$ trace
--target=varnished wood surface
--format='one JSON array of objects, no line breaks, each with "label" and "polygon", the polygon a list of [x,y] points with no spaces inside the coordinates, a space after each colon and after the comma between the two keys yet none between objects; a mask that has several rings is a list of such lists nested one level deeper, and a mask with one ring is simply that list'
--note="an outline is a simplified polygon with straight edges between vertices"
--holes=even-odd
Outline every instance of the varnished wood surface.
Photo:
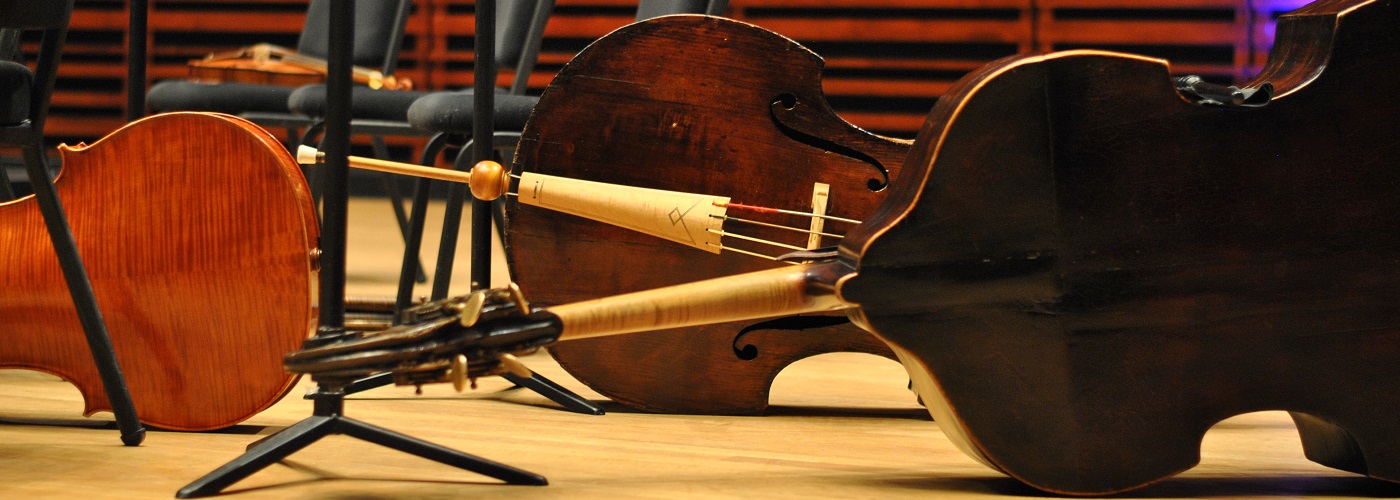
[{"label": "varnished wood surface", "polygon": [[961,81],[936,107],[880,212],[849,232],[840,249],[858,273],[837,289],[842,298],[860,305],[865,325],[925,367],[938,385],[914,383],[927,402],[947,401],[945,432],[967,434],[968,450],[1008,473],[1047,491],[1089,494],[1125,491],[1186,470],[1196,463],[1198,436],[1225,417],[1260,410],[1291,410],[1300,422],[1309,457],[1330,466],[1400,483],[1400,435],[1392,409],[1399,407],[1400,355],[1400,274],[1394,269],[1400,164],[1392,152],[1400,107],[1366,100],[1366,94],[1400,90],[1391,61],[1400,58],[1400,3],[1392,0],[1321,0],[1280,18],[1275,56],[1264,73],[1278,93],[1264,108],[1228,110],[1192,105],[1172,87],[1163,61],[1099,51],[1076,51],[1002,60]]},{"label": "varnished wood surface", "polygon": [[[383,498],[977,498],[1042,495],[975,462],[957,451],[906,390],[907,377],[894,361],[863,354],[832,354],[800,362],[778,376],[768,417],[681,416],[640,413],[606,401],[569,377],[544,354],[524,359],[538,372],[604,405],[607,416],[570,414],[530,391],[506,391],[503,380],[483,380],[480,390],[458,396],[448,385],[426,386],[424,396],[414,396],[412,388],[386,387],[351,397],[345,408],[349,416],[544,475],[552,483],[546,487],[504,486],[485,478],[339,435],[322,441],[226,490],[228,498],[378,499]],[[239,455],[247,445],[311,414],[311,404],[300,399],[306,381],[272,408],[227,431],[212,433],[153,432],[139,448],[122,447],[107,412],[86,420],[76,415],[82,404],[75,388],[50,376],[22,370],[0,370],[0,498],[172,498],[177,489]],[[1400,487],[1321,467],[1303,459],[1296,432],[1284,413],[1249,414],[1220,423],[1206,435],[1200,466],[1162,483],[1132,492],[1127,498],[1339,498],[1400,497]],[[351,293],[391,294],[401,247],[393,236],[392,216],[382,200],[351,200],[348,288]]]},{"label": "varnished wood surface", "polygon": [[[239,118],[200,113],[179,113],[148,117],[89,145],[62,149],[63,168],[55,183],[112,343],[142,422],[167,429],[208,430],[235,424],[275,403],[294,383],[275,358],[310,335],[315,322],[313,253],[318,235],[311,195],[299,169],[274,136]],[[37,369],[73,380],[87,396],[86,413],[110,408],[35,200],[30,196],[0,205],[0,367]],[[243,375],[233,382],[220,376],[225,371]]]},{"label": "varnished wood surface", "polygon": [[[810,211],[815,184],[828,185],[829,215],[859,220],[874,212],[910,146],[854,127],[832,112],[823,93],[822,58],[814,52],[762,27],[724,19],[675,16],[636,24],[602,38],[570,62],[544,93],[522,135],[515,163],[523,172],[628,186],[725,197],[736,203],[800,211]],[[643,339],[594,338],[550,346],[551,353],[572,376],[615,401],[659,413],[760,414],[765,409],[771,379],[792,361],[823,352],[890,353],[884,344],[856,326],[817,317],[786,321],[734,321],[655,332]],[[531,183],[522,177],[519,197],[507,202],[506,244],[513,259],[532,264],[516,266],[514,277],[536,304],[562,304],[784,266],[743,252],[777,256],[808,244],[808,235],[728,219],[719,225],[729,236],[697,244],[723,243],[726,250],[712,254],[625,227],[615,212],[576,217],[530,205]],[[662,222],[696,228],[710,225],[691,201],[652,208]],[[731,209],[724,215],[787,227],[808,228],[809,218]],[[852,225],[832,222],[828,233],[843,234]],[[788,248],[759,244],[738,236],[788,244]]]}]

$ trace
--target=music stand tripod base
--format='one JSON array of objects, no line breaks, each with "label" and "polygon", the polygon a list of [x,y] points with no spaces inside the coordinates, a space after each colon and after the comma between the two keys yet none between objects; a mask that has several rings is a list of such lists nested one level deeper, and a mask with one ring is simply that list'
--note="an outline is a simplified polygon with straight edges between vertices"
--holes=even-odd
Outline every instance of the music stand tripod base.
[{"label": "music stand tripod base", "polygon": [[342,434],[501,480],[510,485],[548,485],[548,480],[542,476],[496,462],[431,443],[343,416],[344,391],[342,387],[329,387],[322,385],[313,393],[314,407],[313,415],[256,443],[241,456],[182,488],[176,494],[176,498],[197,498],[218,494],[226,487],[252,474],[329,435]]},{"label": "music stand tripod base", "polygon": [[[529,377],[523,377],[510,373],[504,373],[501,377],[521,388],[527,388],[559,404],[569,411],[582,414],[593,415],[605,415],[605,410],[596,404],[544,377],[535,372]],[[387,385],[392,383],[392,373],[381,373],[354,381],[344,387],[345,394],[352,394]],[[311,399],[315,397],[315,392],[306,395],[305,399]]]}]

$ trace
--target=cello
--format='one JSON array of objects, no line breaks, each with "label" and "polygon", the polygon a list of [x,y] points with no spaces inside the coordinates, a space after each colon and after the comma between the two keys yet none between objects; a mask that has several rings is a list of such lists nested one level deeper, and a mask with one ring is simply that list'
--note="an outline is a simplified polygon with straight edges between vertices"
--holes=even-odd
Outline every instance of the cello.
[{"label": "cello", "polygon": [[[827,215],[858,220],[874,211],[908,151],[909,142],[872,134],[843,121],[829,106],[821,90],[822,58],[788,38],[743,22],[698,16],[668,16],[624,27],[594,42],[563,67],[543,94],[523,132],[515,158],[516,174],[536,174],[644,188],[728,196],[738,203],[812,212],[816,188],[826,185]],[[893,357],[883,343],[837,316],[740,322],[673,329],[640,338],[602,338],[553,346],[549,352],[574,378],[613,400],[648,412],[700,414],[760,414],[765,410],[772,381],[783,368],[800,359],[828,352],[861,352]],[[767,213],[729,214],[765,224],[726,222],[726,231],[788,246],[777,247],[726,237],[724,250],[705,252],[599,221],[559,215],[554,209],[528,204],[523,196],[507,199],[504,243],[513,279],[541,304],[566,303],[786,265],[766,258],[809,246],[809,235],[775,228],[771,225],[812,229],[805,217]],[[851,224],[830,221],[822,231],[837,237]],[[839,239],[827,235],[815,247],[834,245]]]},{"label": "cello", "polygon": [[1249,411],[1287,410],[1297,426],[1307,458],[1325,466],[1400,483],[1400,430],[1393,413],[1400,407],[1400,251],[1400,161],[1393,135],[1400,126],[1400,103],[1368,98],[1400,90],[1392,62],[1400,58],[1400,3],[1393,0],[1321,0],[1281,17],[1270,63],[1245,88],[1275,87],[1274,101],[1257,108],[1217,106],[1186,98],[1172,85],[1167,61],[1106,51],[1081,50],[1003,59],[961,79],[931,113],[880,210],[846,235],[837,258],[546,308],[530,307],[520,293],[496,290],[421,306],[424,319],[435,311],[451,317],[287,355],[287,368],[325,380],[348,379],[365,370],[422,368],[416,379],[486,376],[509,367],[504,354],[565,341],[700,323],[840,310],[891,346],[944,433],[966,454],[1035,488],[1058,494],[1095,495],[1122,492],[1164,480],[1197,464],[1202,434],[1220,420]]},{"label": "cello", "polygon": [[[152,116],[129,124],[90,145],[60,146],[62,169],[56,184],[139,416],[146,425],[173,430],[200,431],[232,426],[271,406],[291,389],[296,379],[278,361],[311,334],[317,320],[315,298],[318,225],[307,184],[298,166],[277,139],[255,125],[233,116],[201,113],[174,113]],[[6,249],[0,279],[0,368],[22,368],[54,374],[75,385],[85,400],[84,416],[110,409],[34,200],[28,197],[0,204],[0,248]]]}]

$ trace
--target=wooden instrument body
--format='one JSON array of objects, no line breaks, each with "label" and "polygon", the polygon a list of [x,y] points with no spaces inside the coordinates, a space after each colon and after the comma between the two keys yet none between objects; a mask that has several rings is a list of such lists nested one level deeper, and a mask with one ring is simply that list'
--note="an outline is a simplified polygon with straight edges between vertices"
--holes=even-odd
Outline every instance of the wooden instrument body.
[{"label": "wooden instrument body", "polygon": [[1004,60],[962,80],[934,109],[880,214],[847,235],[842,256],[857,273],[839,287],[842,298],[859,304],[858,319],[896,347],[942,428],[971,455],[1037,488],[1059,493],[1102,494],[1139,487],[1196,465],[1202,436],[1214,424],[1235,414],[1266,410],[1293,411],[1309,458],[1325,465],[1393,481],[1400,480],[1400,307],[1400,141],[1400,103],[1385,97],[1400,90],[1400,6],[1393,0],[1322,0],[1281,19],[1274,53],[1260,80],[1279,87],[1275,101],[1260,109],[1226,109],[1190,104],[1173,90],[1163,61],[1087,50]]},{"label": "wooden instrument body", "polygon": [[[257,44],[229,52],[210,54],[204,58],[187,62],[191,81],[210,83],[231,82],[285,86],[296,86],[324,82],[328,71],[327,60],[300,54],[293,50],[269,44]],[[354,82],[364,84],[374,89],[401,90],[412,90],[412,82],[407,79],[400,79],[373,69],[352,65],[351,77]]]},{"label": "wooden instrument body", "polygon": [[285,86],[298,86],[324,82],[325,72],[274,61],[262,61],[249,57],[244,58],[209,60],[192,60],[188,63],[190,80],[209,83],[230,82]]},{"label": "wooden instrument body", "polygon": [[[235,424],[272,405],[290,389],[295,379],[282,368],[281,359],[313,331],[316,320],[314,251],[320,233],[310,194],[299,167],[276,138],[251,123],[226,115],[175,113],[153,116],[128,125],[89,146],[61,147],[64,167],[56,185],[141,421],[151,426],[178,430],[210,430]],[[26,197],[0,205],[0,248],[5,248],[0,284],[0,367],[33,369],[54,374],[75,384],[86,400],[85,415],[110,408],[35,201]]]},{"label": "wooden instrument body", "polygon": [[[522,136],[515,164],[526,171],[607,183],[731,197],[733,202],[810,211],[814,182],[830,184],[830,214],[859,220],[874,210],[909,144],[869,134],[843,121],[832,112],[821,93],[821,58],[790,40],[754,26],[721,18],[673,16],[627,26],[597,41],[564,67],[544,94]],[[828,322],[799,329],[763,328],[738,335],[754,321],[669,330],[643,336],[591,339],[556,345],[550,351],[569,373],[611,399],[644,410],[671,413],[755,414],[767,408],[769,386],[779,370],[797,360],[825,352],[852,351],[892,356],[885,345],[853,325]],[[732,252],[713,254],[607,224],[511,202],[505,241],[515,280],[535,304],[560,304],[786,265]],[[725,230],[806,247],[807,235],[726,222]],[[808,218],[730,213],[743,217],[807,229]],[[773,255],[789,252],[726,238],[725,244]],[[828,224],[828,231],[840,233],[852,225]],[[838,153],[845,147],[861,153]]]}]

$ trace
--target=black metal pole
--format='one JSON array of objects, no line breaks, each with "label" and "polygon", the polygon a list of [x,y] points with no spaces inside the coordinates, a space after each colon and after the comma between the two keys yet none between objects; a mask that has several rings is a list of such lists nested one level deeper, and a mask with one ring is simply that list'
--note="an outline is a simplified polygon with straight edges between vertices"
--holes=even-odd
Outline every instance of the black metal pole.
[{"label": "black metal pole", "polygon": [[56,189],[49,175],[44,151],[41,146],[23,148],[30,182],[37,200],[88,344],[116,420],[122,442],[128,446],[137,446],[143,442],[146,431],[140,422],[98,305],[87,273],[77,249],[74,237],[59,201]]},{"label": "black metal pole", "polygon": [[[473,138],[473,163],[492,159],[494,147],[494,96],[497,71],[495,64],[495,0],[477,0],[476,5],[475,23],[477,32],[475,51],[474,109]],[[470,275],[474,287],[487,288],[491,287],[491,245],[492,231],[491,202],[473,198],[470,236],[471,266]]]},{"label": "black metal pole", "polygon": [[129,0],[128,55],[127,102],[127,110],[126,117],[129,122],[145,116],[146,70],[147,53],[148,16],[149,0]]},{"label": "black metal pole", "polygon": [[325,153],[325,182],[323,192],[323,216],[321,237],[320,304],[320,333],[334,335],[343,332],[345,311],[345,262],[348,216],[348,161],[350,145],[351,69],[353,60],[354,0],[333,1],[330,14],[328,59],[326,131],[323,138],[322,149]]}]

